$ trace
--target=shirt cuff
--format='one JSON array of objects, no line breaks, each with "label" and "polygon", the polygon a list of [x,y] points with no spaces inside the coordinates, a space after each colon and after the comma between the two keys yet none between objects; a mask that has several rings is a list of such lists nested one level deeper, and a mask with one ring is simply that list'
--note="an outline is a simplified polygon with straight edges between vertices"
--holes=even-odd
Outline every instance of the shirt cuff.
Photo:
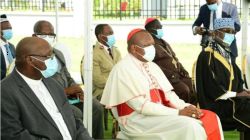
[{"label": "shirt cuff", "polygon": [[236,92],[231,91],[227,91],[224,95],[221,96],[217,99],[226,100],[229,98],[236,97]]}]

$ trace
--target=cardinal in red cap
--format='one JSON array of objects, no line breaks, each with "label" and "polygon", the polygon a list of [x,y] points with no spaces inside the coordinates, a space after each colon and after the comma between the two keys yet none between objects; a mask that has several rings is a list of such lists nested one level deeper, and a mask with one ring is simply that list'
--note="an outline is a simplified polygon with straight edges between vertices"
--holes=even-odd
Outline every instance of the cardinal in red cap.
[{"label": "cardinal in red cap", "polygon": [[154,62],[162,69],[165,75],[169,80],[173,87],[177,95],[186,102],[196,105],[197,103],[196,97],[192,87],[192,82],[188,72],[185,69],[177,57],[175,53],[169,44],[163,39],[162,38],[164,34],[162,27],[162,25],[158,19],[154,18],[148,18],[145,23],[145,29],[151,34],[154,39],[156,52],[156,55],[153,61]]},{"label": "cardinal in red cap", "polygon": [[[150,140],[154,139],[161,140],[177,139],[186,140],[207,140],[208,135],[207,135],[205,130],[199,119],[204,115],[203,112],[194,106],[189,104],[178,98],[174,91],[170,83],[158,65],[152,62],[155,56],[154,40],[150,33],[145,30],[136,28],[128,34],[127,40],[129,53],[113,67],[108,79],[102,95],[101,102],[107,108],[111,109],[114,116],[117,120],[122,131],[118,132],[117,139],[137,139]],[[207,120],[209,118],[217,121],[217,116],[213,113],[206,113],[203,119]],[[219,132],[219,123],[211,123],[213,127],[209,132]],[[219,137],[212,137],[220,140],[221,135],[215,135]]]}]

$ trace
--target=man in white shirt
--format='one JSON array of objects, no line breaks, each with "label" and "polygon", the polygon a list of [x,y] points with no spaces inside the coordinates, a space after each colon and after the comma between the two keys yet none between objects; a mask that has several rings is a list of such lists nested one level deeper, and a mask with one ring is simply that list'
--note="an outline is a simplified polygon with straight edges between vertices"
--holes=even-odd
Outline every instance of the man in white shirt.
[{"label": "man in white shirt", "polygon": [[84,140],[82,139],[92,140],[88,133],[80,121],[75,118],[62,88],[57,82],[50,78],[57,70],[57,63],[51,47],[45,40],[35,37],[28,37],[23,39],[18,43],[16,51],[16,62],[15,60],[16,69],[1,82],[1,123],[1,138],[9,140],[15,139],[22,140],[39,140],[37,139],[46,140]]},{"label": "man in white shirt", "polygon": [[5,14],[1,15],[0,14],[0,19],[1,31],[0,38],[1,56],[1,81],[5,76],[6,78],[6,72],[7,74],[10,65],[13,61],[15,57],[15,49],[14,45],[9,42],[13,35],[12,31],[12,27]]},{"label": "man in white shirt", "polygon": [[146,31],[142,29],[133,29],[128,36],[128,49],[129,53],[119,63],[115,65],[110,74],[108,79],[102,96],[101,103],[112,110],[113,114],[119,123],[121,130],[117,137],[121,139],[156,140],[191,140],[222,139],[220,124],[218,117],[212,112],[197,109],[195,106],[186,103],[177,96],[173,90],[173,88],[158,65],[150,61],[154,59],[155,54],[154,41],[151,35]]}]

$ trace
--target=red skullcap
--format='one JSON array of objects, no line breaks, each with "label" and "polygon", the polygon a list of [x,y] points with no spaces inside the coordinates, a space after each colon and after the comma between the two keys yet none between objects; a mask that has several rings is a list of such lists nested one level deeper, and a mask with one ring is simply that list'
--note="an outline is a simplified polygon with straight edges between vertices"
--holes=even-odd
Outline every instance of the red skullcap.
[{"label": "red skullcap", "polygon": [[146,23],[145,21],[145,26],[149,23],[157,19],[155,18],[147,18]]},{"label": "red skullcap", "polygon": [[140,28],[135,28],[137,29],[134,29],[131,31],[130,32],[128,35],[127,40],[128,41],[138,32],[144,30]]}]

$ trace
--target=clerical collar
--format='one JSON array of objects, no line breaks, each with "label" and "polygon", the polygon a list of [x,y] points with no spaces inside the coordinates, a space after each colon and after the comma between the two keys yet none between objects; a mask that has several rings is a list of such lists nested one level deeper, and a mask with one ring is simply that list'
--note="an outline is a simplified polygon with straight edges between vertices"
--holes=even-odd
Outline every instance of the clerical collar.
[{"label": "clerical collar", "polygon": [[42,80],[42,78],[38,80],[35,80],[28,77],[24,75],[16,69],[17,73],[26,81],[28,85],[37,85],[41,84]]}]

